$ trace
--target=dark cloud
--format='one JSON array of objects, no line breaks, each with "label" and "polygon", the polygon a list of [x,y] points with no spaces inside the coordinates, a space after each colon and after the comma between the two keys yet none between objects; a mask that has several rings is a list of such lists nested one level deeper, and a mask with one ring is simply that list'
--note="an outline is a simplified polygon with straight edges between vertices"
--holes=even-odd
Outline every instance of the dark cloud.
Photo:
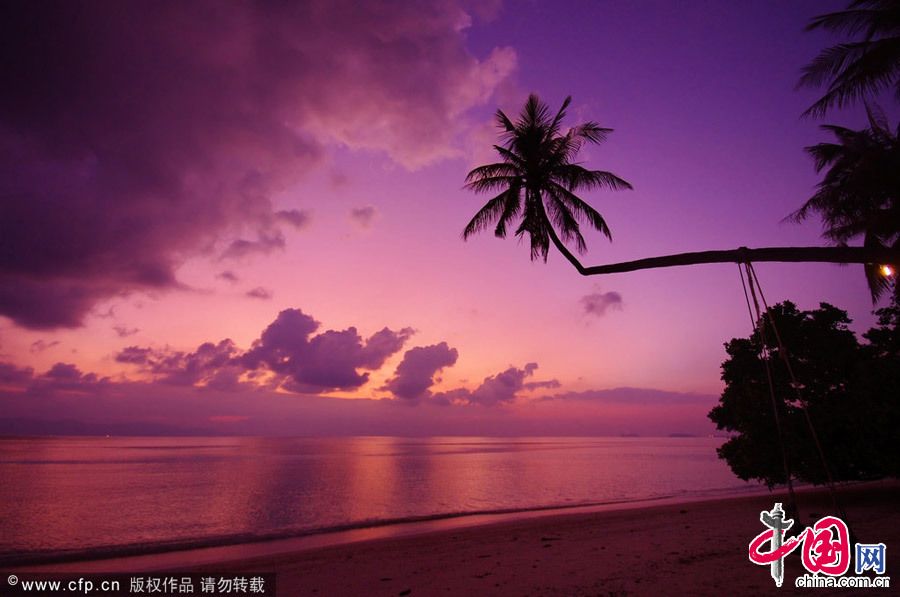
[{"label": "dark cloud", "polygon": [[524,388],[525,378],[531,376],[537,367],[537,363],[528,363],[522,369],[511,367],[501,373],[485,378],[481,385],[472,392],[469,401],[475,403],[490,406],[513,401],[516,397],[516,393]]},{"label": "dark cloud", "polygon": [[254,254],[261,254],[266,255],[276,250],[284,249],[286,243],[284,235],[279,231],[273,231],[271,232],[260,232],[256,240],[252,241],[244,239],[239,239],[232,241],[221,255],[221,259],[236,259],[245,257]]},{"label": "dark cloud", "polygon": [[245,366],[252,369],[264,367],[283,378],[283,387],[288,390],[302,392],[320,392],[332,390],[348,390],[358,388],[368,381],[370,373],[358,371],[378,369],[387,358],[398,351],[413,332],[409,327],[396,332],[385,328],[364,341],[354,326],[342,331],[330,330],[314,335],[321,324],[298,309],[288,309],[281,312],[273,323],[269,325],[252,347],[241,359]]},{"label": "dark cloud", "polygon": [[532,382],[527,382],[523,384],[523,389],[530,391],[533,391],[539,389],[553,389],[561,387],[561,383],[556,379],[551,379],[551,380]]},{"label": "dark cloud", "polygon": [[415,332],[412,328],[404,328],[398,332],[395,332],[386,327],[371,336],[367,341],[363,348],[362,361],[362,366],[368,369],[373,370],[379,369],[389,357],[396,353],[402,348],[405,343]]},{"label": "dark cloud", "polygon": [[74,364],[58,362],[42,375],[33,378],[28,388],[29,393],[53,393],[58,391],[82,393],[93,393],[105,390],[110,383],[109,378],[101,378],[93,373],[84,373]]},{"label": "dark cloud", "polygon": [[[125,283],[110,284],[100,280],[92,280],[93,273],[78,281],[50,276],[40,279],[31,279],[6,271],[5,263],[12,259],[11,255],[17,250],[12,246],[15,241],[12,237],[4,238],[5,228],[11,221],[5,216],[9,213],[4,209],[3,198],[0,194],[0,314],[8,316],[19,325],[34,329],[51,329],[61,327],[79,327],[83,317],[100,298],[117,295]],[[167,286],[176,287],[174,277]]]},{"label": "dark cloud", "polygon": [[30,348],[30,352],[34,353],[38,353],[43,352],[51,348],[60,344],[60,341],[52,341],[48,342],[40,339],[31,344]]},{"label": "dark cloud", "polygon": [[244,293],[247,297],[265,300],[270,300],[273,296],[272,292],[262,287],[256,287]]},{"label": "dark cloud", "polygon": [[229,339],[216,343],[207,342],[190,352],[134,346],[126,347],[115,356],[117,362],[134,365],[157,380],[167,384],[208,386],[220,389],[235,389],[246,383],[255,386],[263,385],[295,392],[310,393],[357,389],[368,381],[370,371],[380,368],[389,357],[399,351],[413,333],[411,327],[396,331],[384,328],[364,341],[354,326],[342,331],[327,330],[317,334],[320,323],[298,309],[286,309],[265,329],[249,350],[242,351]]},{"label": "dark cloud", "polygon": [[458,351],[448,346],[445,341],[439,344],[422,347],[414,347],[406,352],[394,375],[384,386],[378,389],[389,391],[397,398],[413,403],[424,401],[444,405],[475,405],[492,406],[514,402],[520,391],[542,388],[555,388],[561,386],[558,380],[552,380],[525,382],[538,367],[537,363],[527,363],[523,368],[511,367],[495,375],[486,377],[476,389],[457,388],[443,392],[433,393],[430,388],[441,380],[435,378],[444,368],[453,366],[458,358]]},{"label": "dark cloud", "polygon": [[622,309],[622,296],[617,292],[612,291],[608,292],[602,292],[598,291],[582,297],[580,301],[583,307],[585,314],[598,317],[602,317],[611,309]]},{"label": "dark cloud", "polygon": [[[309,169],[323,162],[325,147],[338,146],[383,152],[410,169],[459,153],[460,116],[471,107],[485,102],[516,65],[514,51],[500,47],[481,60],[465,50],[465,29],[471,18],[454,0],[381,4],[344,1],[264,2],[69,0],[1,3],[0,9],[0,55],[14,58],[0,61],[0,278],[0,313],[30,328],[76,327],[97,302],[135,291],[178,289],[175,270],[189,256],[219,254],[230,258],[271,252],[285,246],[283,227],[301,228],[309,219],[303,211],[275,209],[270,197],[294,186]],[[222,250],[223,238],[236,239]]]},{"label": "dark cloud", "polygon": [[485,406],[494,406],[514,402],[518,397],[518,393],[523,390],[533,390],[539,388],[555,388],[560,386],[558,380],[528,382],[524,381],[533,375],[538,367],[537,363],[527,363],[523,368],[511,367],[495,375],[486,377],[476,389],[471,391],[463,389],[459,389],[436,395],[435,398],[446,403],[455,404],[477,404]]},{"label": "dark cloud", "polygon": [[308,226],[310,219],[309,212],[293,209],[279,211],[275,214],[277,219],[290,225],[297,229],[302,229]]},{"label": "dark cloud", "polygon": [[239,281],[238,277],[233,271],[227,270],[219,273],[216,277],[227,281],[231,283],[235,283]]},{"label": "dark cloud", "polygon": [[117,335],[122,338],[131,336],[136,334],[141,330],[138,328],[129,328],[125,326],[121,325],[112,326]]},{"label": "dark cloud", "polygon": [[363,228],[368,228],[372,225],[377,214],[377,209],[373,206],[365,206],[351,209],[350,214],[351,220]]},{"label": "dark cloud", "polygon": [[0,384],[7,385],[19,385],[24,384],[32,379],[35,371],[31,368],[20,368],[10,363],[0,362]]},{"label": "dark cloud", "polygon": [[81,380],[84,375],[74,364],[60,363],[55,364],[53,367],[44,374],[44,378],[61,382],[71,382]]},{"label": "dark cloud", "polygon": [[166,384],[191,386],[196,385],[226,385],[235,389],[239,378],[243,370],[235,358],[241,353],[229,338],[218,343],[207,342],[202,344],[193,352],[174,351],[167,349],[163,350],[134,346],[127,347],[118,353],[115,358],[117,362],[137,365],[141,371],[152,374],[156,380]]},{"label": "dark cloud", "polygon": [[117,362],[129,364],[144,365],[149,363],[153,352],[150,348],[145,348],[134,346],[129,346],[116,354],[115,359]]},{"label": "dark cloud", "polygon": [[456,349],[450,348],[445,341],[438,344],[421,347],[414,347],[406,352],[393,377],[380,389],[390,391],[395,397],[410,401],[416,401],[431,397],[430,387],[436,382],[434,378],[443,368],[453,366],[459,357]]}]

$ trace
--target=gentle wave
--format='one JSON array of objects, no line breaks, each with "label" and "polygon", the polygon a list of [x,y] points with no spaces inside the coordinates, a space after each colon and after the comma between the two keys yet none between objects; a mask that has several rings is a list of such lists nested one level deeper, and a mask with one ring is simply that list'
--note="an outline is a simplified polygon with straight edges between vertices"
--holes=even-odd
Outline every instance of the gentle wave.
[{"label": "gentle wave", "polygon": [[645,498],[556,504],[517,508],[497,508],[380,519],[359,520],[337,525],[263,533],[236,533],[176,540],[119,545],[97,546],[88,549],[42,550],[27,552],[0,552],[0,566],[25,566],[148,555],[179,551],[299,538],[349,531],[480,516],[497,516],[514,514],[564,512],[578,509],[608,506],[626,506],[636,504],[647,504],[675,498],[685,500],[746,495],[761,490],[754,486],[736,486],[694,492],[688,491],[650,496]]}]

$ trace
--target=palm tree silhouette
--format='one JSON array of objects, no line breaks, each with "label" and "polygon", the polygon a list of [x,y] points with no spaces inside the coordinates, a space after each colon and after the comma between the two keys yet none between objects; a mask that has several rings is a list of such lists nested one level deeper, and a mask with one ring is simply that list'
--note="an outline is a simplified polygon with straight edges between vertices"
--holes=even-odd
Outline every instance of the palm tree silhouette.
[{"label": "palm tree silhouette", "polygon": [[[900,146],[900,126],[896,132],[892,132],[883,113],[876,107],[866,105],[870,128],[857,131],[834,125],[825,125],[820,127],[836,136],[837,143],[822,143],[805,148],[814,159],[817,172],[827,170],[814,195],[799,209],[788,217],[797,222],[805,219],[814,211],[821,215],[825,229],[823,236],[840,246],[862,235],[864,247],[880,248],[887,247],[900,248]],[[889,287],[887,280],[880,274],[876,265],[867,264],[866,275],[874,301]]]},{"label": "palm tree silhouette", "polygon": [[803,69],[800,86],[827,87],[826,94],[808,109],[803,115],[824,115],[828,109],[835,105],[842,107],[892,86],[900,99],[900,0],[853,0],[846,10],[813,17],[806,30],[822,29],[854,35],[861,35],[861,39],[832,46],[824,50],[809,64]]},{"label": "palm tree silhouette", "polygon": [[499,109],[496,115],[504,145],[493,145],[504,161],[476,167],[466,176],[466,188],[478,192],[500,191],[479,210],[462,232],[464,239],[495,224],[494,235],[504,239],[509,224],[520,218],[515,234],[520,237],[528,233],[532,259],[547,258],[551,241],[579,273],[586,276],[629,272],[646,269],[711,263],[800,262],[864,263],[870,272],[885,264],[900,265],[900,246],[873,244],[858,246],[740,248],[683,253],[597,266],[583,266],[564,243],[574,241],[578,252],[585,251],[585,242],[579,224],[586,222],[611,239],[609,228],[600,214],[573,193],[578,190],[599,188],[630,189],[630,184],[610,172],[588,170],[572,161],[585,143],[601,143],[610,131],[591,121],[561,132],[561,124],[571,100],[567,97],[558,113],[551,119],[548,107],[533,93],[528,99],[517,122],[513,122]]},{"label": "palm tree silhouette", "polygon": [[549,106],[532,93],[528,98],[517,121],[513,122],[502,110],[497,110],[496,117],[501,132],[503,145],[493,145],[503,161],[478,167],[468,172],[465,187],[478,193],[500,191],[478,211],[462,232],[465,239],[496,224],[493,234],[503,239],[506,235],[508,226],[518,218],[517,236],[529,235],[532,260],[542,257],[546,261],[551,241],[567,259],[574,259],[564,243],[574,241],[577,252],[582,253],[586,250],[586,243],[580,229],[582,222],[590,225],[611,240],[611,233],[602,215],[576,195],[576,191],[603,188],[616,190],[633,188],[628,182],[609,172],[598,170],[588,170],[574,160],[585,143],[601,144],[611,130],[591,121],[570,128],[562,133],[562,123],[572,97],[566,98],[556,115],[551,117]]}]

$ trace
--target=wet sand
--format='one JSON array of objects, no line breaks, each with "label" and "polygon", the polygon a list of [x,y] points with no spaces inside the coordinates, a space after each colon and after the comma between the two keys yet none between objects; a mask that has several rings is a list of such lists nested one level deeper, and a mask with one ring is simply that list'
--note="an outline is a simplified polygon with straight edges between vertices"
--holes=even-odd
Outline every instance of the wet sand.
[{"label": "wet sand", "polygon": [[[826,589],[794,588],[794,579],[803,572],[799,550],[787,557],[784,586],[776,589],[767,566],[753,565],[747,558],[749,541],[764,529],[759,520],[760,511],[771,509],[774,501],[788,501],[778,492],[771,494],[591,512],[556,512],[523,518],[332,545],[309,543],[293,551],[274,553],[263,544],[244,546],[240,552],[226,551],[213,559],[188,552],[119,560],[116,571],[176,570],[225,574],[276,572],[279,596],[314,595],[760,595],[892,593],[891,589]],[[900,483],[893,481],[840,488],[839,497],[859,542],[887,544],[887,574],[891,575],[900,543]],[[826,491],[817,489],[799,493],[800,519],[793,528],[810,525],[822,516],[836,514]],[[41,568],[45,570],[113,571],[111,564],[72,563]]]}]

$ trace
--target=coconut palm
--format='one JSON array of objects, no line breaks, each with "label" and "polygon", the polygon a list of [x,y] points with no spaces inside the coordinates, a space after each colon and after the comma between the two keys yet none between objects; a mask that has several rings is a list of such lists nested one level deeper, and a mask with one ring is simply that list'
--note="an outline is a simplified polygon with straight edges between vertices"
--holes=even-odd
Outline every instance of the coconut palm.
[{"label": "coconut palm", "polygon": [[546,261],[551,240],[565,258],[577,262],[564,243],[573,242],[577,251],[583,253],[587,247],[579,225],[587,224],[611,239],[610,230],[602,215],[577,195],[578,191],[605,188],[616,190],[633,188],[628,182],[609,172],[587,169],[574,160],[585,143],[602,143],[611,131],[591,121],[563,130],[561,126],[572,97],[567,97],[556,115],[534,94],[530,94],[517,121],[513,122],[502,110],[497,110],[496,117],[502,138],[502,145],[493,145],[503,161],[476,167],[466,176],[466,187],[476,192],[499,192],[478,211],[463,231],[463,239],[493,226],[496,237],[505,238],[509,226],[517,223],[516,236],[528,235],[533,260],[541,257]]},{"label": "coconut palm", "polygon": [[631,189],[630,184],[610,172],[590,170],[573,161],[584,144],[602,142],[610,131],[590,121],[562,132],[562,121],[571,98],[566,99],[557,114],[552,117],[547,105],[531,94],[516,123],[498,109],[497,120],[502,134],[502,145],[493,145],[503,161],[474,168],[466,177],[466,187],[477,192],[498,192],[472,219],[463,231],[463,239],[493,226],[495,235],[504,239],[509,226],[517,222],[516,235],[521,237],[528,233],[532,259],[547,258],[551,241],[581,275],[604,275],[648,269],[713,263],[798,262],[863,263],[869,272],[889,264],[895,271],[900,263],[900,244],[856,246],[738,248],[682,253],[595,266],[583,266],[564,243],[574,241],[577,250],[583,252],[587,247],[579,226],[586,222],[611,239],[609,228],[600,214],[575,194],[577,190],[598,188]]},{"label": "coconut palm", "polygon": [[806,111],[805,115],[822,115],[834,105],[842,107],[891,87],[900,99],[900,0],[853,0],[846,10],[820,15],[813,18],[805,29],[809,30],[822,29],[860,37],[856,40],[835,45],[825,49],[809,64],[803,69],[800,86],[827,87],[826,94]]},{"label": "coconut palm", "polygon": [[[805,149],[814,158],[817,172],[827,170],[814,195],[798,210],[788,217],[796,221],[803,221],[814,211],[821,215],[825,229],[823,236],[838,245],[845,245],[850,241],[862,236],[864,247],[889,247],[900,248],[900,137],[900,128],[895,132],[891,131],[886,119],[879,108],[866,105],[870,127],[859,131],[832,125],[823,125],[823,129],[833,134],[837,139],[837,143],[821,143]],[[879,273],[877,264],[867,264],[866,273],[874,299],[889,286],[887,279]]]}]

